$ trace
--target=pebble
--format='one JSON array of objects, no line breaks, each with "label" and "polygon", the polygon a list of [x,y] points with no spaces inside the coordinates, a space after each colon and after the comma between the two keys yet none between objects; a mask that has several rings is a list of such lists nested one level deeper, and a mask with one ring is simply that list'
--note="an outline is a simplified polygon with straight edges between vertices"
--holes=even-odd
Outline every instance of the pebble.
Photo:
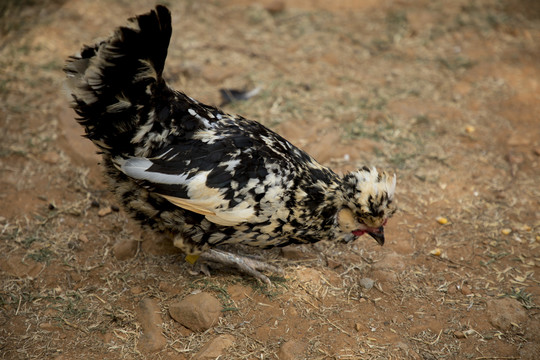
[{"label": "pebble", "polygon": [[512,329],[512,323],[516,324],[520,326],[527,321],[527,314],[520,303],[517,300],[509,298],[504,298],[487,301],[487,315],[490,323],[499,330],[506,331]]},{"label": "pebble", "polygon": [[119,260],[126,260],[131,258],[135,256],[136,252],[137,252],[138,242],[134,240],[125,240],[117,243],[112,247],[113,255]]},{"label": "pebble", "polygon": [[138,319],[141,325],[143,334],[139,340],[138,346],[143,350],[154,352],[158,351],[164,348],[167,342],[161,331],[161,328],[157,325],[163,323],[160,315],[161,311],[156,299],[146,298],[139,303]]},{"label": "pebble", "polygon": [[463,285],[461,288],[461,293],[466,296],[472,294],[472,291],[470,287],[466,285]]},{"label": "pebble", "polygon": [[186,296],[182,301],[172,304],[169,309],[171,317],[185,327],[194,331],[205,331],[217,323],[221,314],[222,307],[219,301],[212,295],[206,292],[202,292],[200,293]]},{"label": "pebble", "polygon": [[268,1],[264,3],[264,7],[269,13],[274,15],[280,13],[284,11],[286,7],[286,5],[285,1],[281,0],[275,0],[271,1]]},{"label": "pebble", "polygon": [[222,334],[213,339],[203,346],[199,352],[193,357],[193,359],[200,360],[212,360],[217,359],[222,357],[227,349],[233,345],[235,339],[233,335],[227,334]]},{"label": "pebble", "polygon": [[103,217],[113,212],[112,208],[109,206],[107,207],[101,208],[98,212],[98,216]]},{"label": "pebble", "polygon": [[367,290],[371,289],[374,286],[375,282],[373,279],[367,278],[361,278],[359,282],[360,285]]},{"label": "pebble", "polygon": [[305,343],[301,341],[297,340],[289,340],[284,343],[280,348],[277,354],[278,355],[278,359],[283,360],[290,360],[303,359],[305,358],[304,354],[307,347]]},{"label": "pebble", "polygon": [[459,339],[463,339],[467,338],[466,334],[462,331],[454,331],[454,336]]},{"label": "pebble", "polygon": [[59,162],[60,158],[59,154],[56,152],[52,151],[48,151],[43,154],[42,159],[45,162],[49,164],[56,164]]}]

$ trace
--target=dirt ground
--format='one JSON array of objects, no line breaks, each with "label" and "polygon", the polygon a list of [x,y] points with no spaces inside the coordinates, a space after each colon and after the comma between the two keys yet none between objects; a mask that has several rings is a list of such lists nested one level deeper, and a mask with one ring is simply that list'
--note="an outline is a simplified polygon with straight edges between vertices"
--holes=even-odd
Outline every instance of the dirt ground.
[{"label": "dirt ground", "polygon": [[[173,35],[165,76],[173,86],[209,104],[220,104],[219,88],[262,88],[260,94],[250,100],[225,106],[226,111],[257,120],[277,131],[339,173],[368,164],[396,172],[398,211],[387,227],[387,243],[382,248],[365,235],[351,244],[321,243],[260,253],[285,269],[285,277],[274,277],[271,289],[238,274],[214,270],[211,276],[191,275],[182,255],[169,242],[143,230],[127,216],[105,186],[93,145],[83,137],[63,92],[62,63],[83,44],[107,35],[126,18],[152,8],[150,1],[48,0],[44,1],[4,1],[0,13],[0,357],[7,359],[196,359],[540,359],[540,3],[534,0],[306,1],[168,1],[173,14]],[[206,331],[193,332],[171,318],[169,306],[198,291],[213,294],[223,306],[219,322]]]}]

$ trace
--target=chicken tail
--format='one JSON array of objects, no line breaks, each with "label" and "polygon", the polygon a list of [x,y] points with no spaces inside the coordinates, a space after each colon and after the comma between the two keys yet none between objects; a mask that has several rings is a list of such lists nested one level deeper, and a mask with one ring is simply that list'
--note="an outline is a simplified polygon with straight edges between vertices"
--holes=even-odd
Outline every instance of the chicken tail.
[{"label": "chicken tail", "polygon": [[79,116],[77,120],[85,129],[86,137],[93,141],[102,151],[116,154],[133,152],[133,140],[142,127],[151,127],[149,116],[156,97],[167,88],[162,77],[165,60],[172,30],[170,12],[165,6],[158,6],[150,12],[130,19],[126,26],[118,28],[112,36],[91,46],[84,46],[80,54],[69,58],[64,69],[67,76],[67,88],[72,101],[71,105]]}]

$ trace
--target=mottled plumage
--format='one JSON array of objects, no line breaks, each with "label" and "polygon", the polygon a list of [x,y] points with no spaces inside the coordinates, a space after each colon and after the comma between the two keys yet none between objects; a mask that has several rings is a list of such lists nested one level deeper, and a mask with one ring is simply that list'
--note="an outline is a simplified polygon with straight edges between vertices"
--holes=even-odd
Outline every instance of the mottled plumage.
[{"label": "mottled plumage", "polygon": [[79,116],[78,121],[85,129],[87,137],[99,147],[112,188],[124,206],[138,221],[172,237],[175,244],[188,255],[197,255],[219,244],[239,243],[264,248],[297,243],[308,243],[326,239],[353,238],[368,232],[380,243],[384,243],[383,226],[395,210],[393,200],[396,179],[367,166],[355,172],[339,176],[277,134],[257,122],[224,113],[220,109],[202,104],[182,93],[169,88],[162,76],[171,30],[170,12],[164,7],[160,5],[152,12],[130,19],[128,26],[118,28],[110,38],[82,49],[81,54],[70,58],[65,68],[72,105]]}]

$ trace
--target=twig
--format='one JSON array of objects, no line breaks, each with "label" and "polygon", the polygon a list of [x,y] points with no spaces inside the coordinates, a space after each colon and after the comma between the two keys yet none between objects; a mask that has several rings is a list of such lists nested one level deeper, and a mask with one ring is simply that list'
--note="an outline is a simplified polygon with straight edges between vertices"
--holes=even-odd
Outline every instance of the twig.
[{"label": "twig", "polygon": [[427,345],[432,345],[436,344],[439,340],[442,332],[442,329],[441,329],[435,340],[432,342],[428,342],[424,340],[418,338],[410,337],[411,340],[415,340],[416,341],[421,342]]}]

